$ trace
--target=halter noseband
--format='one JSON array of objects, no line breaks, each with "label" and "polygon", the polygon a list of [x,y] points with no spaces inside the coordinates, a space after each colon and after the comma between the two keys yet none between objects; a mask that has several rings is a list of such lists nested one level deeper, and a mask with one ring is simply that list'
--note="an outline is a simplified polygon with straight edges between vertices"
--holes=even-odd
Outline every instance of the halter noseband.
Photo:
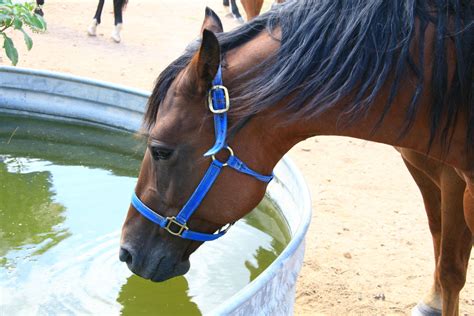
[{"label": "halter noseband", "polygon": [[[268,183],[273,179],[273,175],[263,175],[252,170],[247,165],[234,155],[233,149],[226,144],[227,132],[227,112],[230,106],[230,102],[227,88],[223,85],[221,65],[219,65],[217,73],[212,83],[214,85],[210,88],[208,99],[210,111],[214,114],[215,142],[214,146],[205,153],[204,156],[212,156],[212,161],[201,181],[187,202],[176,216],[164,217],[155,212],[141,201],[134,192],[131,203],[138,212],[151,221],[157,224],[171,234],[182,238],[200,241],[207,241],[214,240],[224,235],[228,230],[232,224],[227,225],[213,234],[201,233],[190,230],[187,226],[187,221],[196,210],[214,183],[223,167],[227,166],[239,172],[252,176],[260,181]],[[226,162],[220,161],[214,156],[223,149],[229,150],[229,156]]]}]

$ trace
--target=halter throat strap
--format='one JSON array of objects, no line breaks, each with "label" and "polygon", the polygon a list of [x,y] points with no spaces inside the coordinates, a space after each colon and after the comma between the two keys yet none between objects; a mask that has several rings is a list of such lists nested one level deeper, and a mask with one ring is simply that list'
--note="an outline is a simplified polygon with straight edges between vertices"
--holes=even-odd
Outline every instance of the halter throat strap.
[{"label": "halter throat strap", "polygon": [[[171,234],[183,238],[203,242],[217,239],[226,233],[232,224],[228,224],[223,228],[213,234],[196,232],[189,229],[187,222],[197,209],[215,182],[222,169],[227,166],[239,172],[253,177],[260,181],[267,183],[273,179],[273,173],[270,175],[263,175],[249,168],[245,163],[235,156],[233,150],[226,144],[227,132],[227,112],[230,107],[230,102],[227,88],[223,85],[221,64],[219,67],[217,73],[212,83],[213,85],[209,91],[208,101],[210,110],[214,115],[215,144],[203,156],[212,156],[212,161],[202,179],[189,199],[177,215],[170,217],[165,217],[158,214],[140,200],[136,193],[133,193],[131,203],[136,210],[149,220],[157,224]],[[223,149],[229,150],[229,156],[226,162],[220,161],[214,156]]]}]

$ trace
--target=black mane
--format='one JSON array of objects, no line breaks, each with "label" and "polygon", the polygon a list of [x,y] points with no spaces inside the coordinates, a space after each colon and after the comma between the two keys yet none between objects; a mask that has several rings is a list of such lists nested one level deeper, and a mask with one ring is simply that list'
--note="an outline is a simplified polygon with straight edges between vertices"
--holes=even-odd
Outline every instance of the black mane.
[{"label": "black mane", "polygon": [[[288,120],[314,117],[350,95],[354,95],[346,115],[353,121],[366,113],[384,84],[390,79],[391,91],[379,121],[380,125],[391,106],[401,80],[411,71],[417,79],[416,85],[407,114],[405,127],[401,132],[401,138],[413,124],[417,110],[417,102],[422,92],[424,67],[432,67],[431,90],[432,99],[430,144],[439,132],[445,142],[449,143],[450,134],[461,110],[468,114],[467,146],[469,150],[474,150],[474,85],[472,80],[474,69],[474,6],[470,0],[393,0],[388,1],[366,0],[297,0],[284,3],[237,29],[227,33],[218,34],[222,54],[249,41],[265,29],[272,32],[278,25],[281,29],[281,46],[275,56],[269,56],[268,60],[251,70],[259,74],[231,93],[234,101],[244,105],[235,115],[241,118],[250,117],[274,105],[292,92],[296,94],[284,110],[292,113]],[[184,53],[160,74],[149,101],[145,117],[145,126],[149,128],[154,125],[158,108],[172,82],[180,71],[187,66],[198,47],[199,42],[193,42]],[[456,54],[456,76],[448,88],[446,40],[453,40]],[[426,26],[431,23],[435,26],[436,32],[434,47],[424,47]],[[434,50],[433,65],[422,63],[425,49]],[[414,39],[417,43],[417,52],[414,56],[408,51]],[[442,119],[447,119],[442,127]]]}]

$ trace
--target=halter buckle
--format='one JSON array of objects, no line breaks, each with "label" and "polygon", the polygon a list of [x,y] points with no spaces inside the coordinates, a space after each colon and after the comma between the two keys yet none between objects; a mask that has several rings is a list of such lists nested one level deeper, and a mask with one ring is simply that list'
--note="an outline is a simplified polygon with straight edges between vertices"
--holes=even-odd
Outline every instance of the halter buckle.
[{"label": "halter buckle", "polygon": [[[175,236],[182,237],[182,233],[187,230],[190,229],[185,225],[187,224],[182,224],[175,219],[177,218],[173,216],[171,217],[167,217],[166,219],[168,220],[167,223],[164,228],[167,231],[171,234]],[[177,231],[173,231],[171,225],[175,225],[179,227],[179,230]]]},{"label": "halter buckle", "polygon": [[[220,114],[224,113],[228,111],[230,107],[230,100],[228,90],[225,86],[221,85],[215,85],[210,88],[208,96],[208,102],[210,111],[215,114]],[[218,109],[214,107],[212,92],[213,90],[217,90],[220,89],[224,92],[225,102],[225,108],[222,109]]]}]

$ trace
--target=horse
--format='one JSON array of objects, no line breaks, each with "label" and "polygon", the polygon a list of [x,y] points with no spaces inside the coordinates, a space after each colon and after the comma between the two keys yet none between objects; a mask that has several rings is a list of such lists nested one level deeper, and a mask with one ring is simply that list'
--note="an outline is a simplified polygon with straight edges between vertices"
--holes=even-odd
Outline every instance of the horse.
[{"label": "horse", "polygon": [[435,267],[432,288],[411,312],[418,315],[459,315],[459,291],[464,287],[474,231],[474,114],[473,90],[474,5],[468,0],[397,0],[391,1],[297,0],[284,3],[229,32],[222,32],[222,25],[216,14],[207,8],[200,37],[159,75],[144,114],[143,131],[148,139],[136,186],[122,229],[119,257],[136,275],[158,282],[186,273],[190,266],[189,257],[202,243],[223,236],[230,225],[252,210],[263,197],[275,165],[296,143],[313,136],[327,135],[345,136],[392,145],[397,149],[421,192],[433,240]]},{"label": "horse", "polygon": [[[263,0],[241,0],[242,5],[244,8],[248,21],[259,15],[263,4]],[[223,0],[223,5],[227,10],[231,16],[233,16],[238,22],[243,23],[244,21],[240,13],[239,9],[237,5],[236,0],[230,0],[230,7],[229,4],[229,0]]]},{"label": "horse", "polygon": [[44,16],[44,12],[43,12],[42,8],[44,4],[44,0],[36,0],[36,6],[34,10],[34,13],[40,15],[40,16]]},{"label": "horse", "polygon": [[[114,12],[114,22],[115,27],[111,35],[112,39],[117,43],[120,43],[121,39],[120,33],[122,28],[123,19],[122,16],[122,12],[125,8],[129,0],[113,0]],[[89,36],[96,36],[97,32],[97,27],[101,22],[101,16],[105,0],[99,0],[98,6],[92,22],[87,31]]]},{"label": "horse", "polygon": [[[247,22],[259,15],[264,1],[262,0],[241,0],[241,3],[244,8],[247,18]],[[240,13],[239,9],[237,5],[236,0],[230,0],[223,0],[223,5],[229,13],[228,14],[234,17],[238,22],[243,23],[244,21]],[[275,3],[282,3],[284,0],[275,0]]]}]

